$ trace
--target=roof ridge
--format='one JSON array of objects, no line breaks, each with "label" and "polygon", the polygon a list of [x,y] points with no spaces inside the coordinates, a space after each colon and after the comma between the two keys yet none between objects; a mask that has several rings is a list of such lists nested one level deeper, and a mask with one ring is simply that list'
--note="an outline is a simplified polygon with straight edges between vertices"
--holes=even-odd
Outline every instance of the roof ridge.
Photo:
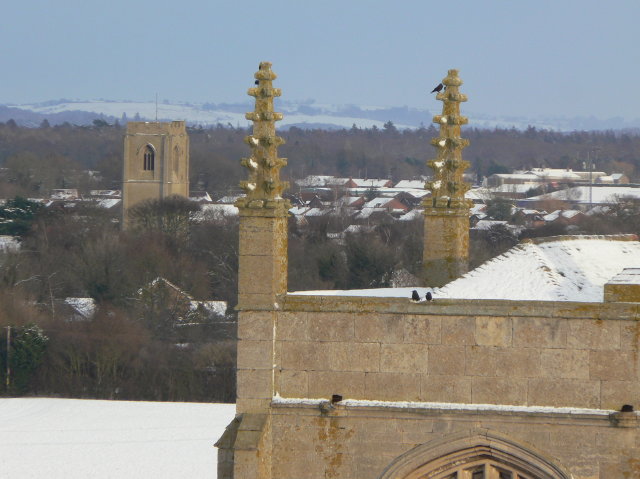
[{"label": "roof ridge", "polygon": [[638,235],[634,234],[614,234],[610,235],[564,235],[533,238],[528,238],[521,241],[521,243],[525,243],[540,244],[550,242],[565,241],[569,241],[581,239],[588,240],[597,240],[620,241],[639,241]]}]

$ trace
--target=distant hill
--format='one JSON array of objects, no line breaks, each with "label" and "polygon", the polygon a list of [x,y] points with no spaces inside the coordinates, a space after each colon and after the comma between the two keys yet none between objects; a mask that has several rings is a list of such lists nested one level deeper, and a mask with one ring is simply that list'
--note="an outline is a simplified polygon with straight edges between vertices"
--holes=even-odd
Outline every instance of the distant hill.
[{"label": "distant hill", "polygon": [[[214,126],[218,124],[235,126],[247,126],[251,123],[244,117],[245,112],[253,110],[253,106],[250,102],[234,104],[214,103],[195,104],[162,102],[157,105],[153,102],[119,101],[98,100],[94,101],[63,100],[17,105],[0,105],[0,121],[5,122],[12,119],[19,125],[37,127],[45,119],[52,125],[66,123],[81,125],[90,124],[97,118],[113,124],[116,120],[123,124],[130,120],[185,120],[191,125]],[[350,128],[354,125],[360,128],[381,127],[390,120],[398,129],[417,128],[430,125],[435,111],[406,107],[386,107],[318,104],[311,101],[301,102],[278,101],[275,108],[285,114],[284,120],[277,125],[282,128],[297,127],[305,129],[337,129]],[[484,129],[503,128],[514,128],[523,130],[530,126],[558,131],[627,129],[632,130],[640,128],[640,119],[626,122],[623,118],[599,119],[594,117],[538,119],[519,117],[508,117],[500,118],[465,111],[471,127]]]}]

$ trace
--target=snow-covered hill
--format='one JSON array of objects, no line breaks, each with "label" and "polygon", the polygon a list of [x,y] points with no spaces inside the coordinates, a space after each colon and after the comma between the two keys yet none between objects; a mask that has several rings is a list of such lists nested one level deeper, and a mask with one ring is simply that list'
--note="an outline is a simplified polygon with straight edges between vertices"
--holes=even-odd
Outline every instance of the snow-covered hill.
[{"label": "snow-covered hill", "polygon": [[[19,124],[36,127],[45,119],[52,125],[67,122],[74,124],[89,124],[96,119],[102,119],[109,122],[135,120],[185,120],[191,125],[218,125],[247,126],[251,123],[243,115],[254,108],[251,102],[232,104],[198,104],[162,102],[114,101],[101,100],[91,101],[58,100],[40,103],[0,106],[0,121],[14,120]],[[278,123],[279,129],[294,126],[305,128],[350,128],[354,125],[360,128],[382,127],[386,122],[392,121],[397,128],[416,128],[431,124],[434,111],[405,107],[387,107],[319,104],[311,101],[291,102],[276,100],[276,110],[284,113],[284,120]],[[625,121],[621,118],[605,120],[590,118],[535,119],[523,117],[498,118],[473,112],[465,111],[465,115],[469,117],[469,126],[477,128],[510,128],[525,129],[529,126],[565,131],[578,130],[615,129],[640,127],[640,121]]]},{"label": "snow-covered hill", "polygon": [[0,399],[0,477],[22,479],[40,478],[63,479],[152,478],[156,479],[181,477],[200,478],[215,478],[217,451],[213,445],[234,417],[235,404],[175,403],[112,401],[36,398]]}]

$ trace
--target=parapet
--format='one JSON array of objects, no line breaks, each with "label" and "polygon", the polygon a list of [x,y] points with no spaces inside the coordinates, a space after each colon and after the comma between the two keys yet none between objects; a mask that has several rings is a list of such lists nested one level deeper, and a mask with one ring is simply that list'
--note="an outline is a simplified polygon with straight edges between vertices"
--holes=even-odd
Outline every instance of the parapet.
[{"label": "parapet", "polygon": [[640,302],[640,268],[626,268],[604,285],[604,302]]}]

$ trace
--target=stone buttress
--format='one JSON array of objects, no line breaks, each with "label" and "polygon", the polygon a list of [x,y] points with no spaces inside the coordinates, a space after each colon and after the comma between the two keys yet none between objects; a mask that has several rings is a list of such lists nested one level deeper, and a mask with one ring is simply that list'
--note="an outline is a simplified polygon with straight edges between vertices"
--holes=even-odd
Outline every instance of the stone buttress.
[{"label": "stone buttress", "polygon": [[281,95],[281,90],[273,87],[272,82],[276,77],[269,62],[261,62],[255,75],[256,85],[248,90],[249,95],[255,97],[255,111],[246,114],[246,118],[253,121],[253,133],[244,139],[251,149],[251,155],[240,162],[248,171],[248,179],[239,184],[247,195],[236,202],[240,217],[238,299],[238,324],[237,397],[236,408],[237,416],[217,444],[219,451],[218,478],[223,479],[271,478],[270,455],[263,452],[270,450],[271,439],[270,434],[269,409],[274,393],[274,337],[277,312],[281,298],[287,292],[287,228],[289,201],[282,198],[282,192],[289,184],[280,181],[279,173],[287,159],[277,157],[277,148],[285,141],[275,133],[275,122],[283,118],[283,114],[274,112],[272,99]]},{"label": "stone buttress", "polygon": [[467,272],[468,268],[469,228],[469,213],[470,201],[464,198],[469,186],[463,181],[463,172],[470,164],[462,159],[462,149],[468,145],[468,140],[460,138],[461,125],[467,124],[468,119],[460,114],[460,102],[467,101],[467,96],[459,92],[459,87],[462,83],[457,70],[451,69],[442,81],[446,88],[435,97],[443,103],[442,114],[434,116],[433,122],[440,125],[439,137],[432,139],[431,143],[437,150],[436,158],[426,162],[434,171],[433,180],[426,183],[426,188],[431,191],[431,197],[424,199],[424,242],[423,261],[425,286],[440,287]]}]

